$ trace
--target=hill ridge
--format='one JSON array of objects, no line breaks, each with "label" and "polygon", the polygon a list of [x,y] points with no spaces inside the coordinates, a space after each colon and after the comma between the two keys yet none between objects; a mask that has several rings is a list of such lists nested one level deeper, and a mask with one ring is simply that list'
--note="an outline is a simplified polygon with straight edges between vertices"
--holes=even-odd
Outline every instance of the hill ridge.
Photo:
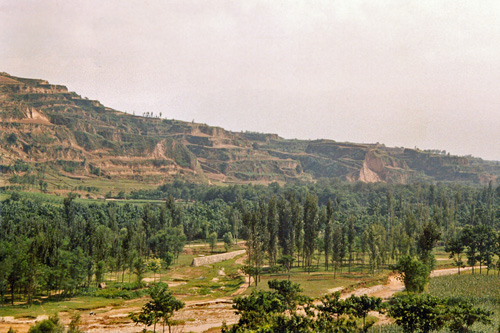
[{"label": "hill ridge", "polygon": [[[42,176],[31,177],[44,169],[63,177],[109,181],[126,180],[151,184],[160,184],[181,177],[195,182],[229,183],[310,182],[323,178],[339,178],[348,181],[403,183],[418,182],[456,182],[483,185],[491,181],[496,182],[500,173],[499,163],[471,157],[460,157],[439,152],[372,144],[337,142],[333,140],[296,140],[284,139],[275,134],[248,132],[232,132],[216,126],[155,117],[146,112],[143,116],[132,115],[106,107],[98,101],[83,98],[63,85],[53,85],[45,80],[21,78],[0,72],[0,177],[5,185],[13,185],[31,181],[44,181]],[[15,166],[24,163],[25,167]]]}]

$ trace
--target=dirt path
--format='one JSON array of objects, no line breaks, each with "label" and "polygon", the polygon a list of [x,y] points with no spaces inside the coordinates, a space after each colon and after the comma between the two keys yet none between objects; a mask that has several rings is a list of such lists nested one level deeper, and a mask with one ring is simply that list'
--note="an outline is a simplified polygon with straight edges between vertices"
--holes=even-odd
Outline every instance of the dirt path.
[{"label": "dirt path", "polygon": [[[379,297],[383,299],[388,299],[392,297],[396,292],[400,292],[404,290],[404,285],[402,281],[398,279],[398,275],[394,274],[390,274],[388,278],[387,283],[383,285],[376,285],[371,287],[365,288],[361,288],[351,292],[342,295],[342,298],[347,298],[352,295],[360,296],[365,294],[371,296]],[[446,269],[440,269],[432,271],[430,275],[431,279],[433,277],[449,275],[457,274],[458,270],[455,268],[450,268]],[[466,267],[461,269],[461,271],[469,270],[473,269],[470,267]]]},{"label": "dirt path", "polygon": [[[240,286],[238,290],[234,292],[231,296],[235,296],[243,294],[248,288],[251,283],[253,282],[253,278],[252,278],[245,274],[240,270],[238,270],[238,273],[243,276],[244,276],[245,282]],[[239,265],[243,265],[247,259],[248,257],[246,253],[245,255],[235,261],[235,264]]]},{"label": "dirt path", "polygon": [[[232,305],[232,297],[243,294],[248,289],[249,279],[245,274],[245,282],[230,296],[214,300],[200,301],[187,301],[185,307],[174,316],[175,320],[183,321],[183,325],[174,326],[173,332],[203,332],[211,328],[220,327],[224,321],[229,325],[237,322],[239,317],[234,312]],[[117,308],[109,307],[95,310],[96,315],[90,316],[90,312],[81,312],[82,328],[85,332],[120,332],[129,333],[142,331],[143,326],[135,326],[128,317],[129,312],[139,311],[141,307],[125,305]],[[404,291],[404,283],[398,279],[396,274],[390,274],[386,284],[359,289],[342,295],[344,299],[352,295],[359,296],[365,294],[389,300],[396,292]],[[39,321],[47,318],[47,316],[40,316],[35,319],[5,317],[0,319],[0,332],[6,332],[11,326],[20,333],[27,332],[30,326]],[[430,276],[432,277],[456,274],[457,268],[434,270]],[[59,316],[64,324],[68,325],[70,320],[69,314],[62,312]],[[390,322],[390,319],[377,313],[372,313],[380,318],[378,324]],[[243,256],[236,260],[236,264],[243,264],[247,256]],[[469,270],[472,267],[466,267],[460,271]],[[134,302],[132,300],[125,303]]]},{"label": "dirt path", "polygon": [[[203,332],[211,328],[220,327],[224,321],[229,325],[236,323],[239,318],[235,313],[232,307],[232,298],[237,295],[241,295],[246,291],[251,280],[239,270],[239,274],[245,278],[245,282],[230,296],[214,300],[200,301],[187,301],[184,308],[176,313],[173,319],[183,322],[183,325],[174,326],[172,332]],[[120,332],[127,333],[140,332],[145,326],[138,326],[131,322],[128,316],[130,312],[135,312],[140,311],[141,307],[129,304],[138,300],[131,300],[125,302],[124,306],[116,307],[110,306],[94,310],[95,315],[90,315],[90,311],[80,311],[82,325],[79,327],[86,332],[101,333]],[[24,333],[28,331],[29,327],[40,321],[48,318],[48,316],[44,315],[33,319],[29,318],[0,317],[0,333],[7,332],[10,327],[14,329],[19,333]],[[64,325],[67,326],[71,320],[70,315],[66,312],[60,312],[59,316]],[[242,265],[247,258],[246,254],[235,261],[236,264]],[[184,282],[171,282],[170,287],[186,283]],[[161,327],[157,327],[157,330],[161,331]],[[148,299],[144,298],[144,304]],[[149,329],[153,329],[152,325]]]}]

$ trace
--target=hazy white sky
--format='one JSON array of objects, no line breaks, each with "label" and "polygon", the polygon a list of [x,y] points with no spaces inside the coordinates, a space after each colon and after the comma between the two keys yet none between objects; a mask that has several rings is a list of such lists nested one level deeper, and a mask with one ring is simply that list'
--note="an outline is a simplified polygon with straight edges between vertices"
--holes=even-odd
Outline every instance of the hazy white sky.
[{"label": "hazy white sky", "polygon": [[500,1],[441,0],[391,1],[331,0],[320,1],[184,0],[44,1],[0,0],[0,70],[18,76],[48,79],[53,84],[65,84],[71,90],[119,110],[141,114],[146,111],[177,119],[206,123],[237,131],[243,130],[276,133],[286,138],[325,138],[341,141],[380,143],[395,146],[444,149],[452,153],[500,160]]}]

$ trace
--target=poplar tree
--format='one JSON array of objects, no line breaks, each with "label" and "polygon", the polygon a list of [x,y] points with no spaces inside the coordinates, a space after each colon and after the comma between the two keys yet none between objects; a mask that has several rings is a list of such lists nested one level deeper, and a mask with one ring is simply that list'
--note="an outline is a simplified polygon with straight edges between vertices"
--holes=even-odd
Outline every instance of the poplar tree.
[{"label": "poplar tree", "polygon": [[316,240],[318,232],[318,211],[317,198],[315,195],[307,193],[304,205],[304,253],[305,265],[309,273],[312,265],[312,260],[314,252],[316,245]]},{"label": "poplar tree", "polygon": [[267,228],[268,237],[267,242],[268,240],[267,248],[269,256],[269,264],[272,268],[276,263],[277,257],[278,234],[279,228],[279,221],[277,209],[277,204],[274,196],[269,200],[268,205]]},{"label": "poplar tree", "polygon": [[355,233],[354,222],[355,218],[352,214],[349,219],[349,226],[347,232],[347,249],[349,257],[349,273],[351,273],[351,264],[353,260],[353,251],[354,247]]},{"label": "poplar tree", "polygon": [[282,251],[282,256],[293,256],[294,252],[295,228],[290,205],[288,201],[282,196],[281,196],[278,202],[278,213],[279,223],[278,238],[280,247]]},{"label": "poplar tree", "polygon": [[327,272],[328,270],[329,266],[329,255],[332,250],[332,234],[333,230],[332,223],[330,220],[325,227],[324,238],[324,243],[325,261],[325,265]]},{"label": "poplar tree", "polygon": [[343,239],[342,228],[340,225],[336,225],[333,232],[332,243],[332,263],[334,267],[334,278],[336,278],[336,274],[338,269],[341,265],[342,261],[343,246],[344,244]]}]

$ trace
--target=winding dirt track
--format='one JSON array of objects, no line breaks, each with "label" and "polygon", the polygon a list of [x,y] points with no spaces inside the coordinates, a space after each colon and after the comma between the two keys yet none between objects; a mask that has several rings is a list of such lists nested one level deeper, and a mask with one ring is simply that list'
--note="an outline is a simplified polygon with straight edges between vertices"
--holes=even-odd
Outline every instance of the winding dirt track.
[{"label": "winding dirt track", "polygon": [[[220,327],[224,321],[229,325],[237,322],[239,317],[234,312],[232,308],[232,297],[244,293],[249,283],[248,276],[245,276],[245,281],[236,292],[229,297],[208,301],[187,301],[185,307],[175,315],[173,319],[184,321],[184,325],[173,326],[172,332],[203,332],[211,328]],[[128,312],[139,311],[140,307],[110,308],[112,307],[96,310],[97,315],[91,316],[87,313],[82,314],[82,322],[85,324],[80,327],[86,332],[120,332],[129,333],[141,331],[142,327],[136,326],[128,320]],[[361,288],[351,292],[343,294],[341,298],[346,298],[352,295],[368,295],[388,299],[396,293],[404,290],[404,286],[394,273],[388,277],[387,283],[366,288]],[[30,326],[36,321],[46,319],[46,315],[35,319],[15,319],[11,317],[0,318],[0,332],[6,332],[11,326],[20,333],[27,332]],[[456,274],[457,268],[436,270],[431,273],[431,277]],[[66,326],[71,318],[65,313],[61,313],[61,319]],[[242,264],[246,257],[238,258],[236,263]],[[387,323],[388,319],[382,316],[379,323]],[[472,269],[468,267],[460,271]],[[161,327],[157,327],[157,331],[161,331]]]},{"label": "winding dirt track", "polygon": [[[387,283],[383,285],[376,285],[371,287],[358,289],[349,293],[343,294],[341,298],[346,298],[352,295],[360,296],[365,294],[369,296],[374,296],[379,297],[383,299],[388,299],[392,297],[396,292],[400,292],[404,290],[404,283],[400,280],[396,274],[391,274],[388,278]],[[430,277],[434,277],[441,276],[457,274],[458,270],[455,268],[451,268],[447,269],[441,269],[435,270],[431,272]],[[470,267],[466,267],[461,269],[461,271],[473,269]]]}]

